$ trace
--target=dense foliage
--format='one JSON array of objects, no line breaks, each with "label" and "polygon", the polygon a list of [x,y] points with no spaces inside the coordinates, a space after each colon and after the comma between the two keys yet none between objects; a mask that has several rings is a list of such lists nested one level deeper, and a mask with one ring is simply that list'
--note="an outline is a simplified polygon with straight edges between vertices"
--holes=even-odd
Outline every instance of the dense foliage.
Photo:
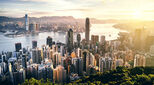
[{"label": "dense foliage", "polygon": [[[117,67],[117,69],[115,70],[105,71],[107,72],[101,73],[99,72],[95,74],[89,76],[85,76],[82,78],[74,82],[66,83],[69,85],[77,85],[75,84],[84,85],[82,84],[86,85],[90,85],[88,84],[93,85],[154,85],[154,67],[137,67],[130,69],[128,69],[124,67]],[[53,85],[59,85],[54,83],[53,83],[48,80],[44,81],[43,79],[39,80],[37,80],[33,78],[29,79],[31,80],[27,80],[22,84],[25,85],[51,85],[55,84]]]}]

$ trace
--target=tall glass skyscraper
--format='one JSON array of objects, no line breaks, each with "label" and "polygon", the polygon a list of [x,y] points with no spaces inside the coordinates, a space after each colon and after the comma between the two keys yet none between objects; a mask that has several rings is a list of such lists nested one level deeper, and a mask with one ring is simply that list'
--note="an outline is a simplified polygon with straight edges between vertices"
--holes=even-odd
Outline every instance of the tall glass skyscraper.
[{"label": "tall glass skyscraper", "polygon": [[73,50],[73,30],[71,29],[70,28],[67,34],[67,49],[68,47],[67,51],[69,52],[70,55]]},{"label": "tall glass skyscraper", "polygon": [[29,31],[29,21],[28,16],[29,15],[25,14],[25,27],[26,31]]},{"label": "tall glass skyscraper", "polygon": [[89,41],[90,29],[90,22],[89,18],[86,18],[85,27],[86,28],[85,31],[85,37],[87,44]]}]

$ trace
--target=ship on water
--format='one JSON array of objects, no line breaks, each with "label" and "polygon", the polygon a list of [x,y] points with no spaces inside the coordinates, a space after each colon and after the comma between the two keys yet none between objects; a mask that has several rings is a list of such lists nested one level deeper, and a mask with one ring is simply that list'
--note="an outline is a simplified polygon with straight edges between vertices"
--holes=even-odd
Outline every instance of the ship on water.
[{"label": "ship on water", "polygon": [[4,36],[11,37],[21,37],[22,35],[23,34],[17,31],[6,31],[4,34]]}]

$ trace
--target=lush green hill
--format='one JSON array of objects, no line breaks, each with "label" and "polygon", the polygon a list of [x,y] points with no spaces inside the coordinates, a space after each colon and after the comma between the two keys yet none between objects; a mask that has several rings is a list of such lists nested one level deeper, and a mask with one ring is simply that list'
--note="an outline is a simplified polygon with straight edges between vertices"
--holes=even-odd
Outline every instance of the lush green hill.
[{"label": "lush green hill", "polygon": [[[93,74],[95,75],[86,76],[74,82],[71,82],[67,84],[70,85],[74,85],[78,84],[83,85],[90,85],[88,84],[93,85],[154,85],[154,67],[137,67],[132,69],[128,69],[124,67],[117,67],[117,69],[116,70],[106,71],[108,72]],[[26,80],[23,84],[24,85],[41,85],[39,84],[44,85],[44,84],[46,85],[50,85],[55,84],[49,81],[45,82],[43,81],[45,80],[36,80],[32,78],[32,79],[28,80],[30,81]]]}]

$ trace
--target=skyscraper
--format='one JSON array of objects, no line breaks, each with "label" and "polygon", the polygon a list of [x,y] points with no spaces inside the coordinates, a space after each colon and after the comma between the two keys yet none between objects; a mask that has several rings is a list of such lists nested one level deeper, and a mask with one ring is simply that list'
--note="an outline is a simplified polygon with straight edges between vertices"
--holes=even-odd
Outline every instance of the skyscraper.
[{"label": "skyscraper", "polygon": [[95,44],[99,42],[99,36],[97,35],[93,35],[92,34],[91,39],[92,44],[97,45]]},{"label": "skyscraper", "polygon": [[33,49],[37,47],[37,41],[32,41],[32,47]]},{"label": "skyscraper", "polygon": [[68,49],[67,50],[69,53],[70,55],[73,50],[73,30],[71,29],[69,29],[67,36],[67,45]]},{"label": "skyscraper", "polygon": [[36,49],[32,49],[32,59],[33,63],[35,63],[40,64],[42,60],[41,53],[41,49],[37,48]]},{"label": "skyscraper", "polygon": [[72,64],[74,65],[75,69],[74,68],[75,72],[75,73],[79,73],[77,74],[82,75],[83,67],[83,62],[82,58],[72,58]]},{"label": "skyscraper", "polygon": [[86,70],[87,66],[87,57],[89,57],[89,51],[88,50],[84,50],[83,53],[83,72],[84,70],[86,73],[87,68]]},{"label": "skyscraper", "polygon": [[81,35],[79,34],[77,34],[77,43],[78,47],[80,47]]},{"label": "skyscraper", "polygon": [[22,56],[22,64],[23,68],[27,68],[27,57],[24,53]]},{"label": "skyscraper", "polygon": [[59,65],[53,70],[53,77],[55,82],[57,82],[61,83],[66,81],[66,71],[63,66]]},{"label": "skyscraper", "polygon": [[85,27],[86,28],[85,31],[85,37],[87,44],[89,41],[90,29],[90,22],[89,18],[86,18]]},{"label": "skyscraper", "polygon": [[30,23],[32,24],[29,24],[29,31],[31,32],[35,32],[36,28],[36,25],[34,23]]},{"label": "skyscraper", "polygon": [[136,54],[134,60],[134,67],[141,66],[145,66],[146,62],[146,60],[145,56],[140,54]]},{"label": "skyscraper", "polygon": [[52,37],[48,36],[47,39],[46,43],[48,43],[46,44],[50,46],[48,47],[52,47]]},{"label": "skyscraper", "polygon": [[26,31],[29,31],[29,21],[28,16],[29,15],[25,14],[25,27]]},{"label": "skyscraper", "polygon": [[21,43],[17,43],[16,42],[15,47],[16,52],[20,52],[18,51],[22,49]]},{"label": "skyscraper", "polygon": [[36,32],[38,32],[40,27],[40,24],[36,24]]},{"label": "skyscraper", "polygon": [[105,57],[101,57],[100,59],[99,57],[99,71],[102,72],[110,70],[112,70],[112,68],[113,60],[109,57],[103,58]]},{"label": "skyscraper", "polygon": [[102,37],[101,35],[101,39],[100,42],[102,43],[106,42],[104,41],[106,40],[104,34]]}]

